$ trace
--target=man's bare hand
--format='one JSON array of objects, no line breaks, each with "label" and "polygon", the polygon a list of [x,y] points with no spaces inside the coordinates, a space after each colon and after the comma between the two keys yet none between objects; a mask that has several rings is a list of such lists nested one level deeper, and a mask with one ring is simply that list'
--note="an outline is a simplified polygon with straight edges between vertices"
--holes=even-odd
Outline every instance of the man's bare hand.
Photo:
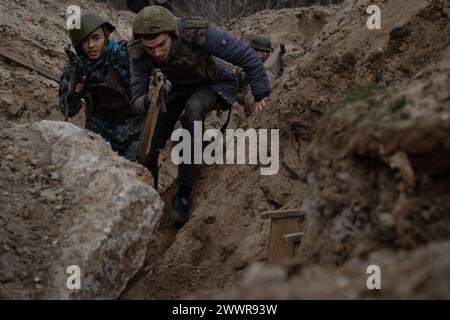
[{"label": "man's bare hand", "polygon": [[265,108],[268,98],[269,97],[266,97],[260,101],[255,103],[254,105],[254,109],[255,113],[259,113],[260,112]]},{"label": "man's bare hand", "polygon": [[75,93],[76,95],[80,95],[86,83],[87,76],[83,76],[80,82],[76,85],[75,89]]}]

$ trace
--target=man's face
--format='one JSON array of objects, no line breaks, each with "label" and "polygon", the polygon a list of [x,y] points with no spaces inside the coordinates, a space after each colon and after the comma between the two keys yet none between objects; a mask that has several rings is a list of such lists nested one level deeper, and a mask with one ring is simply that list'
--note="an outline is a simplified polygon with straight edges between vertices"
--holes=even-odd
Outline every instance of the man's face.
[{"label": "man's face", "polygon": [[85,38],[81,43],[81,47],[83,51],[88,57],[89,59],[94,60],[100,58],[102,54],[106,44],[106,38],[103,29],[100,27],[94,31]]},{"label": "man's face", "polygon": [[141,38],[142,44],[146,52],[156,61],[160,62],[167,61],[169,58],[172,47],[172,39],[170,35],[164,32],[154,39],[148,40]]},{"label": "man's face", "polygon": [[258,55],[263,63],[267,60],[270,55],[270,52],[269,51],[257,50],[256,51],[257,55]]}]

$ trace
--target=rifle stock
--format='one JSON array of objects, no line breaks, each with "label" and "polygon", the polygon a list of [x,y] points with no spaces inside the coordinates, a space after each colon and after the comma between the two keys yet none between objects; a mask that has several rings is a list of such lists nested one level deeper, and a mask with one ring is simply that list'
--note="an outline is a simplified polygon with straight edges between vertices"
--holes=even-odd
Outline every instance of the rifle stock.
[{"label": "rifle stock", "polygon": [[139,147],[138,156],[138,162],[142,164],[144,162],[150,147],[153,138],[154,132],[159,114],[161,109],[161,105],[164,100],[160,92],[164,85],[164,80],[160,79],[157,85],[155,92],[152,96],[150,104],[145,123],[142,139]]}]

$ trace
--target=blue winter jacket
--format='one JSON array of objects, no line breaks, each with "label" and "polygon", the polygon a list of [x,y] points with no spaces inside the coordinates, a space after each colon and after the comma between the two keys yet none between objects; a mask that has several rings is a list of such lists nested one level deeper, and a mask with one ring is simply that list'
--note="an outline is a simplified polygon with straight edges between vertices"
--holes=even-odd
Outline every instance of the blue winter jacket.
[{"label": "blue winter jacket", "polygon": [[[214,83],[210,82],[209,86],[231,106],[236,100],[239,88],[238,80],[236,75],[227,63],[241,67],[247,75],[252,94],[257,102],[270,95],[270,88],[268,78],[263,64],[255,51],[246,44],[235,38],[228,33],[214,26],[209,25],[207,31],[205,45],[197,50],[205,60],[211,55],[218,58],[216,61],[220,68],[219,77]],[[149,104],[148,89],[152,68],[143,59],[137,60],[133,59],[133,55],[130,54],[131,59],[130,64],[132,95],[132,100],[136,109],[141,110],[145,110]],[[182,45],[183,41],[182,36],[179,36],[175,39],[173,51]],[[178,34],[182,35],[182,22],[177,20]]]}]

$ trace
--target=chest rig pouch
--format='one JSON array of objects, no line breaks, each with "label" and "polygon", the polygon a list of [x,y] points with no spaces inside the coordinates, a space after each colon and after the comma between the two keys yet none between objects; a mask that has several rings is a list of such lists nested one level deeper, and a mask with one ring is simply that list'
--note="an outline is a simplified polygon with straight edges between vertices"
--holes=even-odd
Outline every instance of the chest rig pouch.
[{"label": "chest rig pouch", "polygon": [[88,115],[99,116],[112,119],[125,119],[136,115],[134,109],[125,89],[121,83],[119,74],[112,66],[108,66],[108,72],[106,77],[101,81],[89,81],[87,89],[89,93],[89,98],[87,102]]},{"label": "chest rig pouch", "polygon": [[217,83],[220,73],[220,68],[216,61],[219,59],[211,55],[206,56],[200,52],[205,45],[207,32],[209,23],[201,17],[192,17],[181,21],[181,32],[179,38],[174,40],[174,48],[169,60],[157,65],[145,51],[139,39],[135,39],[129,43],[129,50],[130,56],[133,60],[138,61],[143,59],[144,63],[152,69],[157,66],[171,82],[175,89],[183,89],[187,87],[197,86],[202,84]]},{"label": "chest rig pouch", "polygon": [[213,56],[206,56],[202,55],[201,51],[205,44],[208,26],[208,22],[199,17],[193,17],[182,21],[181,44],[179,38],[175,43],[174,51],[168,61],[161,64],[161,70],[172,83],[176,89],[176,87],[194,86],[199,84],[214,83],[218,80],[218,67]]}]

